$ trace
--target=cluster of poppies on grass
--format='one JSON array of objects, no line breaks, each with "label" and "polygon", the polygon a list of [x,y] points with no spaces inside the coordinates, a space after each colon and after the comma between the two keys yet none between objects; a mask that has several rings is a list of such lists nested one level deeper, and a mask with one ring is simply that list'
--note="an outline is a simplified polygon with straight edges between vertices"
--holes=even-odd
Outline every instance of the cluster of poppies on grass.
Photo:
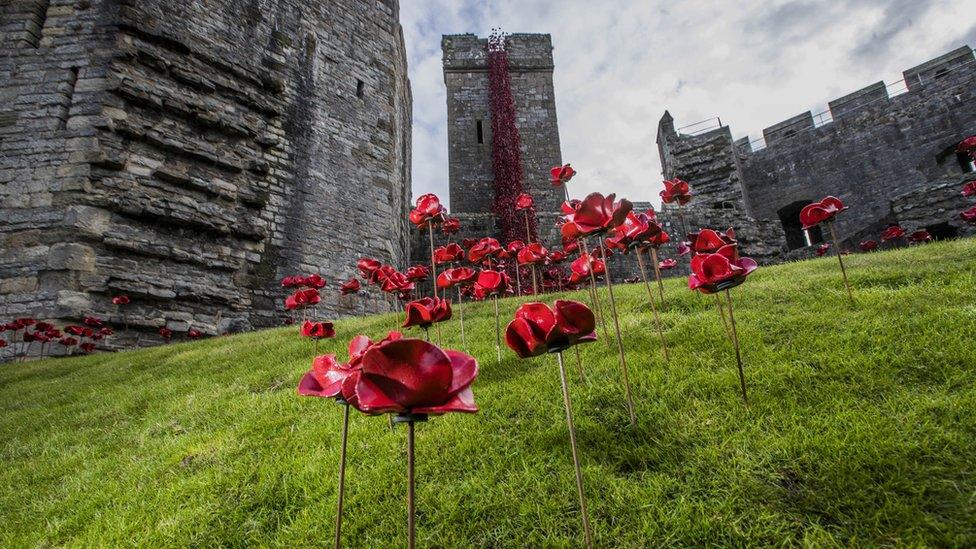
[{"label": "cluster of poppies on grass", "polygon": [[[968,155],[972,162],[976,163],[976,136],[970,136],[959,143],[957,150],[958,153]],[[976,205],[975,205],[960,213],[960,217],[966,222],[970,224],[976,225]],[[962,195],[966,197],[976,197],[976,181],[970,181],[963,185]]]},{"label": "cluster of poppies on grass", "polygon": [[[72,356],[79,353],[90,354],[96,351],[100,343],[115,335],[112,322],[96,315],[82,317],[80,324],[69,324],[59,327],[50,322],[43,321],[28,317],[19,318],[5,323],[0,323],[0,358],[16,358],[23,360],[30,356],[41,358],[56,356]],[[116,326],[128,330],[128,324],[125,308],[132,303],[128,295],[116,295],[111,300],[122,320]],[[174,336],[173,330],[162,326],[158,331],[161,338],[168,343]],[[203,333],[191,327],[185,334],[186,339],[193,340],[203,337]]]}]

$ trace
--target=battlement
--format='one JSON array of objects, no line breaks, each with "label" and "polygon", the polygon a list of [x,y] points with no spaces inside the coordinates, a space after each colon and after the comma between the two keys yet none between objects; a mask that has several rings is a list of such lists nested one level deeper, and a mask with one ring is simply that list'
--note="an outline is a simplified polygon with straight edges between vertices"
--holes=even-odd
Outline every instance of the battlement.
[{"label": "battlement", "polygon": [[[551,35],[534,33],[514,33],[506,36],[506,48],[508,55],[510,70],[518,72],[553,71],[554,67]],[[447,35],[442,36],[442,44],[444,72],[474,72],[487,71],[487,48],[488,40],[467,32],[467,34]]]}]

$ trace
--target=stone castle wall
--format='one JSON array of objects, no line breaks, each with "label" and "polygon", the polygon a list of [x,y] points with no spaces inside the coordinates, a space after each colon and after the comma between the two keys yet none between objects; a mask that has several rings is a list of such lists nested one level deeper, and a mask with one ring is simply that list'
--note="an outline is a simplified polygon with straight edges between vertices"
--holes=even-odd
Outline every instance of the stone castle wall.
[{"label": "stone castle wall", "polygon": [[[964,47],[905,71],[906,91],[891,97],[883,81],[830,102],[829,118],[819,125],[808,112],[764,129],[765,147],[754,151],[747,138],[734,142],[726,125],[694,136],[675,132],[672,116],[666,113],[659,126],[658,140],[665,178],[678,177],[691,181],[695,198],[685,216],[689,231],[702,226],[724,228],[729,224],[737,229],[747,253],[769,262],[812,254],[797,220],[801,207],[826,195],[839,196],[852,210],[838,217],[837,230],[843,246],[854,247],[861,239],[874,238],[887,223],[900,222],[908,229],[928,228],[937,237],[949,237],[971,233],[957,216],[968,204],[957,192],[973,167],[954,153],[958,142],[976,132],[976,60],[970,47]],[[669,222],[675,223],[673,208],[665,208]],[[814,244],[827,235],[810,233]]]},{"label": "stone castle wall", "polygon": [[[355,275],[355,259],[366,254],[397,264],[405,264],[409,252],[406,213],[409,203],[411,99],[397,0],[218,0],[25,0],[3,4],[0,21],[0,318],[30,315],[58,322],[75,322],[88,313],[110,318],[120,328],[120,314],[110,302],[112,295],[127,294],[134,299],[125,316],[131,331],[114,338],[116,344],[157,342],[160,326],[182,331],[192,327],[211,334],[275,325],[283,319],[280,278],[290,274],[319,272],[333,283]],[[338,298],[335,286],[325,293],[320,313],[334,315],[359,312],[356,301]]]}]

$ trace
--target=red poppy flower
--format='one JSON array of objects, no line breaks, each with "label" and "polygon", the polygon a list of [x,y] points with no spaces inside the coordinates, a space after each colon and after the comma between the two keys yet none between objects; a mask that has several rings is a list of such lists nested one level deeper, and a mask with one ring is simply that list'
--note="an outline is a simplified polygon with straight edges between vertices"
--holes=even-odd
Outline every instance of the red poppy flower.
[{"label": "red poppy flower", "polygon": [[699,254],[693,257],[691,263],[691,273],[688,284],[690,290],[697,290],[706,294],[714,293],[740,285],[758,266],[756,262],[749,258],[738,258],[735,245],[725,245],[715,253],[705,254]]},{"label": "red poppy flower", "polygon": [[644,213],[630,211],[623,223],[614,229],[615,235],[608,240],[612,247],[625,251],[629,248],[644,242],[653,234],[661,231],[661,227],[654,222]]},{"label": "red poppy flower", "polygon": [[923,229],[912,232],[908,237],[909,243],[916,244],[923,243],[932,241],[933,237],[927,230]]},{"label": "red poppy flower", "polygon": [[351,278],[340,286],[340,291],[341,295],[346,295],[357,294],[361,289],[361,285],[358,279]]},{"label": "red poppy flower", "polygon": [[456,243],[450,243],[446,245],[439,247],[434,250],[434,257],[435,263],[439,265],[441,264],[457,262],[463,260],[465,254],[463,248]]},{"label": "red poppy flower", "polygon": [[692,252],[691,242],[685,241],[681,241],[677,246],[677,252],[679,256],[683,256],[688,254]]},{"label": "red poppy flower", "polygon": [[724,234],[711,229],[703,229],[696,233],[689,233],[690,247],[694,252],[708,254],[716,253],[723,246],[736,244],[734,229],[730,228]]},{"label": "red poppy flower", "polygon": [[[104,337],[106,337],[114,335],[114,331],[110,328],[106,327],[104,327],[99,330],[98,334]],[[57,332],[57,330],[52,330],[52,332]]]},{"label": "red poppy flower", "polygon": [[469,249],[468,254],[468,260],[476,265],[487,259],[495,256],[501,251],[501,247],[499,243],[495,238],[485,237],[480,240]]},{"label": "red poppy flower", "polygon": [[310,289],[298,290],[286,298],[285,303],[285,308],[288,310],[292,310],[320,303],[321,297],[317,289],[313,288],[308,288]]},{"label": "red poppy flower", "polygon": [[677,260],[670,258],[660,261],[658,266],[660,270],[669,270],[673,269],[677,267]]},{"label": "red poppy flower", "polygon": [[815,252],[818,257],[822,257],[823,256],[828,252],[830,248],[830,244],[828,243],[823,243],[817,248]]},{"label": "red poppy flower", "polygon": [[301,286],[303,281],[303,277],[297,276],[285,276],[281,281],[281,286],[285,288],[289,288]]},{"label": "red poppy flower", "polygon": [[128,295],[120,295],[112,298],[112,303],[116,305],[128,305],[131,301]]},{"label": "red poppy flower", "polygon": [[690,188],[687,182],[678,178],[670,180],[665,180],[663,183],[665,188],[660,193],[663,202],[670,204],[676,201],[681,205],[687,204],[691,199]]},{"label": "red poppy flower", "polygon": [[975,206],[963,212],[961,212],[960,217],[967,222],[970,223],[976,224],[976,206]]},{"label": "red poppy flower", "polygon": [[173,334],[172,330],[169,329],[164,327],[165,328],[160,328],[159,333],[159,335],[165,339],[165,340],[169,340],[171,339]]},{"label": "red poppy flower", "polygon": [[418,198],[416,202],[416,207],[409,213],[409,219],[416,227],[426,229],[430,222],[436,223],[443,220],[446,216],[446,210],[441,204],[438,197],[433,194],[425,194]]},{"label": "red poppy flower", "polygon": [[595,277],[606,273],[606,266],[604,261],[596,258],[586,253],[582,253],[579,258],[573,261],[570,268],[571,272],[570,280],[572,284],[575,284],[589,280],[591,271]]},{"label": "red poppy flower", "polygon": [[91,353],[95,351],[95,344],[90,342],[80,343],[79,348],[86,353]]},{"label": "red poppy flower", "polygon": [[507,326],[505,336],[506,344],[522,359],[541,355],[550,352],[559,352],[578,343],[596,341],[595,318],[591,310],[584,304],[574,301],[557,300],[552,308],[543,303],[526,303],[520,306],[516,312],[514,320]]},{"label": "red poppy flower", "polygon": [[551,182],[553,186],[559,187],[567,183],[578,173],[568,163],[562,166],[558,166],[551,168]]},{"label": "red poppy flower", "polygon": [[357,268],[360,272],[361,277],[365,280],[373,282],[373,276],[376,271],[381,268],[382,265],[380,261],[370,258],[362,258],[357,261]]},{"label": "red poppy flower", "polygon": [[508,243],[505,249],[509,254],[513,254],[517,255],[517,253],[525,247],[525,243],[520,240],[513,240]]},{"label": "red poppy flower", "polygon": [[836,215],[848,209],[843,204],[841,200],[832,196],[828,196],[820,201],[809,204],[802,209],[800,213],[800,220],[804,229],[809,229],[819,224],[833,220]]},{"label": "red poppy flower", "polygon": [[970,136],[960,142],[957,146],[956,152],[962,154],[969,154],[971,155],[976,154],[976,136]]},{"label": "red poppy flower", "polygon": [[311,288],[320,289],[326,286],[326,280],[318,274],[313,274],[304,278],[304,285]]},{"label": "red poppy flower", "polygon": [[426,328],[435,323],[445,321],[450,319],[452,315],[452,309],[449,301],[445,299],[426,297],[424,298],[407,303],[405,309],[405,321],[403,325],[404,328],[416,326]]},{"label": "red poppy flower", "polygon": [[611,194],[605,197],[600,193],[591,193],[581,203],[574,213],[567,214],[567,221],[561,228],[563,236],[589,235],[601,233],[614,228],[622,224],[634,206],[626,199],[615,202],[615,194]]},{"label": "red poppy flower", "polygon": [[906,234],[903,228],[896,224],[892,224],[885,228],[881,235],[882,242],[893,240],[897,240],[901,238]]},{"label": "red poppy flower", "polygon": [[24,318],[19,318],[14,321],[20,328],[24,328],[29,326],[33,326],[36,322],[35,318],[26,317],[22,317]]},{"label": "red poppy flower", "polygon": [[419,282],[427,279],[430,275],[430,269],[423,265],[415,265],[407,268],[406,275],[407,279],[413,282]]},{"label": "red poppy flower", "polygon": [[563,253],[567,254],[567,255],[575,253],[580,250],[580,245],[578,240],[573,239],[573,240],[563,242]]},{"label": "red poppy flower", "polygon": [[454,217],[447,217],[443,222],[441,228],[442,233],[446,235],[450,235],[455,234],[459,231],[461,227],[460,220]]},{"label": "red poppy flower", "polygon": [[363,356],[360,369],[355,370],[342,382],[342,392],[347,401],[362,412],[371,413],[443,414],[449,412],[473,413],[478,410],[470,387],[478,373],[478,366],[474,357],[452,350],[443,350],[436,346],[418,339],[399,339],[370,347]]},{"label": "red poppy flower", "polygon": [[361,369],[362,358],[366,351],[375,346],[385,344],[399,339],[403,336],[399,332],[391,331],[386,338],[376,343],[372,342],[367,336],[361,335],[355,337],[348,343],[349,362],[345,364],[339,363],[334,354],[319,356],[314,359],[311,370],[305,374],[299,384],[298,394],[304,396],[314,396],[330,398],[342,397],[348,400],[355,396],[351,394],[347,397],[342,393],[343,383],[353,372]]},{"label": "red poppy flower", "polygon": [[187,337],[192,340],[200,338],[203,334],[198,330],[194,329],[190,329],[187,333]]},{"label": "red poppy flower", "polygon": [[532,208],[534,205],[534,199],[530,194],[526,193],[522,193],[517,196],[515,206],[516,210],[526,210]]},{"label": "red poppy flower", "polygon": [[8,345],[7,341],[3,339],[0,339],[0,349],[7,347]]},{"label": "red poppy flower", "polygon": [[[46,334],[50,339],[55,340],[61,338],[63,335],[61,331],[55,328],[53,328],[47,331],[46,330]],[[103,331],[105,330],[104,328]]]},{"label": "red poppy flower", "polygon": [[460,284],[465,285],[473,282],[476,276],[476,272],[469,268],[462,267],[460,268],[449,269],[440,273],[437,278],[437,287],[443,289],[453,287]]},{"label": "red poppy flower", "polygon": [[962,195],[966,197],[972,196],[976,196],[976,181],[971,181],[963,185],[962,191]]},{"label": "red poppy flower", "polygon": [[76,336],[83,336],[85,332],[85,327],[81,326],[74,325],[70,325],[65,327],[64,331],[69,334]]},{"label": "red poppy flower", "polygon": [[552,263],[556,264],[564,262],[568,257],[566,253],[562,251],[557,250],[549,253],[548,260]]},{"label": "red poppy flower", "polygon": [[88,316],[83,318],[83,323],[88,326],[95,327],[101,327],[104,323],[100,318],[92,316]]},{"label": "red poppy flower", "polygon": [[479,239],[473,238],[465,238],[461,240],[462,248],[469,249],[479,242]]},{"label": "red poppy flower", "polygon": [[548,252],[539,242],[533,242],[524,247],[521,251],[518,252],[517,260],[520,265],[527,265],[536,264],[542,262],[546,259]]},{"label": "red poppy flower", "polygon": [[488,297],[498,295],[505,292],[508,288],[508,281],[507,276],[500,272],[492,270],[482,270],[476,278],[474,287],[476,298],[481,299]]},{"label": "red poppy flower", "polygon": [[878,242],[874,240],[868,240],[860,242],[859,246],[861,250],[867,252],[872,251],[878,248]]},{"label": "red poppy flower", "polygon": [[78,340],[73,337],[63,337],[57,342],[66,347],[74,346],[78,344]]},{"label": "red poppy flower", "polygon": [[386,273],[381,285],[381,289],[385,292],[390,293],[394,293],[403,295],[415,289],[415,284],[407,279],[406,275],[396,270],[391,270]]},{"label": "red poppy flower", "polygon": [[313,322],[306,320],[302,325],[300,329],[301,336],[316,339],[333,338],[336,334],[333,323],[329,322]]}]

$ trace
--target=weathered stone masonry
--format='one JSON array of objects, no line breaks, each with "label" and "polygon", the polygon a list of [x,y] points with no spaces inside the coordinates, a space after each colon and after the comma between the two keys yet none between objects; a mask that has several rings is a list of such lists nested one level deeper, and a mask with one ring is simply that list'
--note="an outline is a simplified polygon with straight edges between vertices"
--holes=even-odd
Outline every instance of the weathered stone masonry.
[{"label": "weathered stone masonry", "polygon": [[[830,102],[830,119],[818,126],[809,112],[764,129],[765,148],[754,150],[747,138],[734,142],[727,125],[696,135],[677,133],[671,115],[666,112],[659,125],[658,142],[665,178],[680,177],[692,182],[695,198],[684,217],[689,231],[702,227],[736,227],[746,252],[766,262],[810,255],[814,247],[808,246],[797,216],[804,205],[828,195],[839,196],[852,210],[838,217],[837,229],[844,248],[855,248],[862,239],[875,238],[887,223],[901,223],[907,231],[926,227],[937,239],[972,234],[974,230],[959,219],[959,212],[972,205],[959,194],[963,182],[976,178],[971,163],[954,152],[959,141],[976,133],[976,60],[970,47],[963,47],[903,72],[907,91],[890,97],[883,81]],[[663,217],[675,232],[680,234],[677,212],[674,207],[665,207]],[[827,236],[815,229],[808,237],[815,244]]]},{"label": "weathered stone masonry", "polygon": [[[411,97],[397,0],[330,0],[10,0],[0,10],[0,318],[29,315],[61,322],[76,322],[84,314],[98,314],[122,323],[110,297],[124,292],[134,298],[126,313],[130,330],[115,343],[155,343],[160,326],[182,331],[191,326],[210,334],[275,325],[281,321],[281,276],[318,271],[334,283],[355,275],[355,259],[365,254],[403,266],[409,253],[406,220],[410,195]],[[358,312],[358,301],[338,297],[335,286],[325,296],[320,312],[333,315]],[[369,299],[370,308],[381,307],[382,299]]]}]

